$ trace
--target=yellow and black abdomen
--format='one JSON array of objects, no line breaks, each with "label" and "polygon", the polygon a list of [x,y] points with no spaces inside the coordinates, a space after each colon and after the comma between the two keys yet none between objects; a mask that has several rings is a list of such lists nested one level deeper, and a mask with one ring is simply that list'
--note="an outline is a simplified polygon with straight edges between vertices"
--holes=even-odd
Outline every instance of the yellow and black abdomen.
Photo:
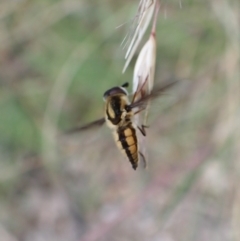
[{"label": "yellow and black abdomen", "polygon": [[119,149],[126,155],[132,165],[132,166],[135,171],[138,165],[138,144],[137,140],[136,131],[134,127],[133,127],[131,123],[129,123],[125,126],[119,127],[114,134],[115,138],[115,140]]}]

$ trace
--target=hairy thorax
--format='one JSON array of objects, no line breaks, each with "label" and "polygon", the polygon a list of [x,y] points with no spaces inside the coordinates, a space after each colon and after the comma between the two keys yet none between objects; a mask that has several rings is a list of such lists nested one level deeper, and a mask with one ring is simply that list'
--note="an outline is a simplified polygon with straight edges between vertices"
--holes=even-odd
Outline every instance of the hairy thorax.
[{"label": "hairy thorax", "polygon": [[131,120],[133,115],[131,109],[130,111],[129,104],[130,104],[128,99],[127,96],[121,95],[118,95],[110,97],[106,100],[105,111],[105,116],[106,122],[109,128],[114,129],[118,129],[119,127],[127,125]]}]

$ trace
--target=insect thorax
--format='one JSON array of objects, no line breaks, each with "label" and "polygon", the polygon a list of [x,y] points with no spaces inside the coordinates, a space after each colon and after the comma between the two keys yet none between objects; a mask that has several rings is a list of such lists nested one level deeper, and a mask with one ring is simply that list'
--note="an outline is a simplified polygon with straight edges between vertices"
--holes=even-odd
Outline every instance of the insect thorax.
[{"label": "insect thorax", "polygon": [[107,123],[110,128],[114,128],[114,130],[117,126],[126,121],[130,118],[131,115],[129,107],[129,101],[127,96],[126,95],[122,95],[118,94],[120,95],[115,95],[110,97],[106,100],[105,113],[105,118]]}]

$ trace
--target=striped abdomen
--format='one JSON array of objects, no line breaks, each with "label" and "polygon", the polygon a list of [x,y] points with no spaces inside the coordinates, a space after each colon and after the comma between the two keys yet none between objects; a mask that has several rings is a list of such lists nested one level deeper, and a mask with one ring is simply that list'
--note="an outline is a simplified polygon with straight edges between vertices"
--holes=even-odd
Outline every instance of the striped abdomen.
[{"label": "striped abdomen", "polygon": [[134,127],[133,127],[131,123],[129,123],[125,126],[122,126],[117,129],[114,133],[115,140],[119,149],[126,155],[132,165],[132,166],[135,171],[138,165],[138,144],[137,140],[136,131]]}]

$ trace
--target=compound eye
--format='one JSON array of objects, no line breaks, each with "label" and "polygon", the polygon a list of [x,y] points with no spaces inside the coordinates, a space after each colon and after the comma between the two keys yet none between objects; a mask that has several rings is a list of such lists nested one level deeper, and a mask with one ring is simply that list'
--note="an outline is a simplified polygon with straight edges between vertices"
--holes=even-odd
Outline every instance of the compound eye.
[{"label": "compound eye", "polygon": [[117,87],[119,86],[115,87],[114,87],[106,91],[103,96],[104,98],[105,99],[110,96],[113,96],[119,94],[127,95],[127,91],[122,87]]}]

